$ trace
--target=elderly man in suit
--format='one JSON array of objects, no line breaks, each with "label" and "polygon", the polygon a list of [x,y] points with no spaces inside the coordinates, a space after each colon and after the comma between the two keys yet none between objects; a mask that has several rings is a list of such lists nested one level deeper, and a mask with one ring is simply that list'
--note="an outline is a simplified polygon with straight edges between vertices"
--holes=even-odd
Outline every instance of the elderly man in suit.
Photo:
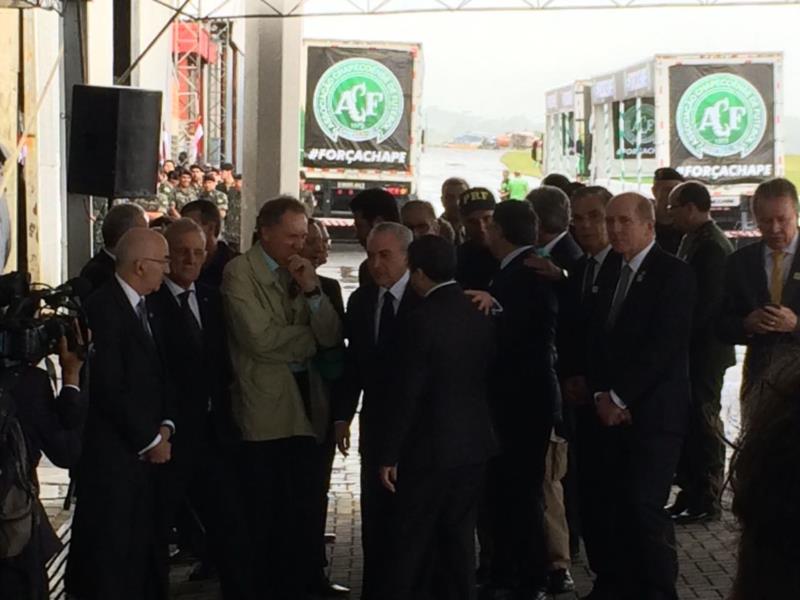
[{"label": "elderly man in suit", "polygon": [[697,285],[697,299],[693,315],[690,355],[690,373],[692,389],[692,401],[688,432],[679,465],[677,480],[681,490],[670,510],[678,523],[688,523],[719,519],[721,512],[720,504],[725,468],[725,447],[722,440],[723,426],[720,416],[722,389],[725,371],[736,362],[734,347],[719,340],[714,327],[714,322],[719,312],[724,286],[725,263],[734,248],[710,216],[711,198],[707,188],[699,182],[686,182],[674,188],[669,197],[669,207],[674,227],[685,234],[676,255],[692,267]]},{"label": "elderly man in suit", "polygon": [[89,261],[80,272],[80,276],[88,280],[92,286],[92,290],[96,290],[113,277],[115,270],[115,248],[123,235],[130,229],[136,227],[146,228],[148,223],[146,214],[142,208],[135,204],[117,204],[110,209],[103,220],[102,228],[103,246]]},{"label": "elderly man in suit", "polygon": [[727,261],[722,308],[717,327],[721,340],[731,344],[747,345],[741,392],[742,421],[745,428],[752,412],[758,409],[758,403],[764,385],[779,391],[783,390],[782,375],[785,369],[794,369],[800,357],[800,343],[798,315],[800,315],[800,255],[798,251],[798,197],[796,187],[787,179],[778,178],[760,184],[752,199],[752,211],[763,237],[760,243],[744,247],[733,253]]},{"label": "elderly man in suit", "polygon": [[448,591],[436,596],[466,600],[476,598],[474,533],[476,508],[486,463],[494,448],[487,397],[489,378],[495,350],[494,333],[491,319],[477,310],[454,279],[456,266],[455,248],[449,241],[428,234],[416,240],[409,248],[410,283],[424,300],[410,316],[402,334],[394,390],[384,426],[384,438],[381,451],[381,475],[384,486],[397,495],[397,521],[395,551],[392,564],[394,586],[387,597],[408,600],[431,597],[431,590],[425,574],[432,554],[447,573],[440,585]]},{"label": "elderly man in suit", "polygon": [[409,278],[407,251],[413,237],[412,232],[401,224],[385,222],[375,226],[367,239],[367,263],[372,284],[363,285],[351,295],[347,306],[346,325],[347,347],[344,376],[335,408],[336,436],[340,450],[345,453],[349,450],[350,424],[358,410],[359,396],[364,392],[359,418],[360,431],[362,543],[364,559],[362,597],[366,600],[382,600],[387,597],[386,582],[390,560],[395,504],[392,494],[382,486],[376,474],[381,466],[379,451],[383,437],[382,425],[385,421],[392,390],[392,379],[399,366],[396,358],[398,334],[402,331],[405,318],[418,305],[420,298],[408,284]]},{"label": "elderly man in suit", "polygon": [[695,304],[695,282],[691,267],[660,249],[655,241],[655,214],[652,202],[639,194],[627,193],[612,198],[606,209],[606,221],[612,248],[622,256],[620,275],[613,288],[604,317],[596,320],[591,333],[588,377],[599,421],[605,428],[595,451],[604,455],[604,494],[611,526],[606,531],[605,545],[609,571],[603,574],[602,588],[596,584],[590,599],[622,598],[626,600],[677,600],[676,583],[678,568],[673,525],[665,509],[688,422],[690,395],[688,362],[692,312]]},{"label": "elderly man in suit", "polygon": [[300,256],[307,234],[307,218],[304,205],[295,198],[284,196],[266,202],[257,215],[258,242],[243,255],[232,260],[225,269],[222,291],[227,320],[229,347],[235,375],[231,394],[234,418],[244,440],[243,460],[247,479],[256,566],[263,575],[266,592],[277,598],[302,598],[316,566],[316,504],[317,439],[324,436],[330,417],[319,370],[312,359],[321,348],[332,348],[341,343],[341,321],[332,303],[322,292],[312,262]]},{"label": "elderly man in suit", "polygon": [[[165,355],[176,390],[176,402],[182,430],[173,445],[172,460],[163,471],[160,483],[164,534],[174,524],[178,525],[182,543],[192,544],[191,549],[203,558],[198,574],[213,561],[218,566],[223,594],[226,599],[249,598],[248,573],[245,569],[244,530],[237,483],[230,475],[232,447],[238,438],[230,412],[230,396],[231,370],[228,358],[220,290],[198,282],[206,256],[206,240],[202,228],[191,219],[183,218],[172,223],[165,232],[170,252],[170,271],[160,289],[150,299],[150,307],[164,325]],[[195,514],[201,521],[202,529],[190,518],[180,517]],[[192,511],[179,511],[184,506],[190,506]]]},{"label": "elderly man in suit", "polygon": [[106,600],[110,598],[129,600],[165,600],[167,593],[166,547],[157,534],[157,478],[159,467],[171,459],[171,438],[175,430],[175,410],[164,357],[163,331],[157,317],[149,311],[145,298],[159,288],[170,264],[167,242],[160,233],[144,228],[134,228],[125,233],[116,246],[116,274],[91,296],[87,305],[87,314],[93,334],[94,350],[90,361],[91,377],[89,412],[84,437],[84,448],[77,471],[79,501],[76,508],[66,579],[67,591],[79,600]]}]

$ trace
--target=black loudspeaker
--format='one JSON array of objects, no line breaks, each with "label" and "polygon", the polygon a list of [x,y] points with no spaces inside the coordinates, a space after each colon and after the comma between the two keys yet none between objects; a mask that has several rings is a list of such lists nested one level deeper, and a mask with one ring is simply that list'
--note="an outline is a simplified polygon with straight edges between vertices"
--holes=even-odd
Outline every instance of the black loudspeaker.
[{"label": "black loudspeaker", "polygon": [[134,198],[155,196],[158,170],[162,96],[161,92],[122,87],[103,87],[75,85],[73,89],[72,117],[70,136],[70,147],[67,188],[70,193],[98,196],[108,198]]}]

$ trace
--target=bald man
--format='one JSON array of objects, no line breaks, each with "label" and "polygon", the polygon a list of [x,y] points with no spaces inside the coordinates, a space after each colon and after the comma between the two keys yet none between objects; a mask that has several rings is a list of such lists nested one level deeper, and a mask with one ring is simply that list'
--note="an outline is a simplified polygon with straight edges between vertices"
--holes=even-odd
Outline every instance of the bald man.
[{"label": "bald man", "polygon": [[665,510],[688,421],[689,396],[688,357],[692,315],[695,299],[695,280],[691,267],[661,249],[655,242],[655,212],[651,201],[635,193],[625,193],[611,199],[606,210],[606,222],[612,249],[623,257],[619,278],[604,285],[598,296],[604,303],[589,335],[588,384],[594,396],[596,413],[603,430],[594,443],[594,452],[604,455],[603,475],[596,488],[581,490],[604,508],[610,524],[599,543],[605,545],[604,560],[591,564],[598,577],[590,599],[678,600],[675,585],[678,569],[673,525]]},{"label": "bald man", "polygon": [[166,370],[162,360],[160,326],[149,312],[145,298],[160,287],[165,273],[169,272],[168,244],[161,234],[144,228],[134,228],[125,233],[116,246],[116,271],[113,277],[93,294],[87,304],[87,314],[93,334],[94,351],[90,359],[90,404],[82,457],[78,469],[78,502],[73,524],[72,542],[67,569],[67,591],[79,600],[161,600],[167,597],[166,547],[157,544],[155,480],[159,471],[171,458],[171,438],[175,430]]}]

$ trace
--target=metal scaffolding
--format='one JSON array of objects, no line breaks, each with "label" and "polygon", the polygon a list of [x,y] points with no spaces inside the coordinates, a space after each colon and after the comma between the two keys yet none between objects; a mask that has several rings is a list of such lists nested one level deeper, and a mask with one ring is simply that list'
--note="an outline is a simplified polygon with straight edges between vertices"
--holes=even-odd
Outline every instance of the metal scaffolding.
[{"label": "metal scaffolding", "polygon": [[226,127],[228,111],[227,92],[229,81],[228,64],[231,47],[230,40],[232,25],[231,21],[214,21],[210,26],[211,39],[217,46],[217,60],[208,66],[208,80],[206,104],[207,139],[206,148],[206,161],[215,164],[219,164],[228,160],[227,152]]},{"label": "metal scaffolding", "polygon": [[251,18],[286,18],[299,17],[381,15],[419,13],[511,11],[599,10],[679,7],[692,8],[731,6],[743,6],[794,5],[800,4],[800,0],[296,0],[289,9],[282,8],[269,0],[261,0],[248,5],[247,10],[242,10],[229,1],[218,0],[211,6],[207,0],[207,10],[192,13],[195,19],[205,20]]}]

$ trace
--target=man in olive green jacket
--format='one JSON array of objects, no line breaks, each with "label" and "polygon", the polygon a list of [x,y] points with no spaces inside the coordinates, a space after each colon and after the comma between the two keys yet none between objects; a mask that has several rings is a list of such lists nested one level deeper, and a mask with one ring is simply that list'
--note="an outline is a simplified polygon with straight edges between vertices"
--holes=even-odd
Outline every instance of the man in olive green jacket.
[{"label": "man in olive green jacket", "polygon": [[300,598],[315,566],[314,510],[316,489],[314,479],[317,436],[323,436],[331,418],[320,375],[311,360],[319,350],[342,344],[342,323],[335,309],[321,290],[313,265],[300,255],[308,230],[304,205],[291,197],[279,197],[264,204],[257,218],[259,239],[247,253],[231,261],[225,269],[222,287],[228,329],[230,354],[235,374],[232,390],[232,410],[243,437],[243,464],[247,498],[251,504],[248,516],[252,521],[253,567],[263,577],[267,597]]}]

